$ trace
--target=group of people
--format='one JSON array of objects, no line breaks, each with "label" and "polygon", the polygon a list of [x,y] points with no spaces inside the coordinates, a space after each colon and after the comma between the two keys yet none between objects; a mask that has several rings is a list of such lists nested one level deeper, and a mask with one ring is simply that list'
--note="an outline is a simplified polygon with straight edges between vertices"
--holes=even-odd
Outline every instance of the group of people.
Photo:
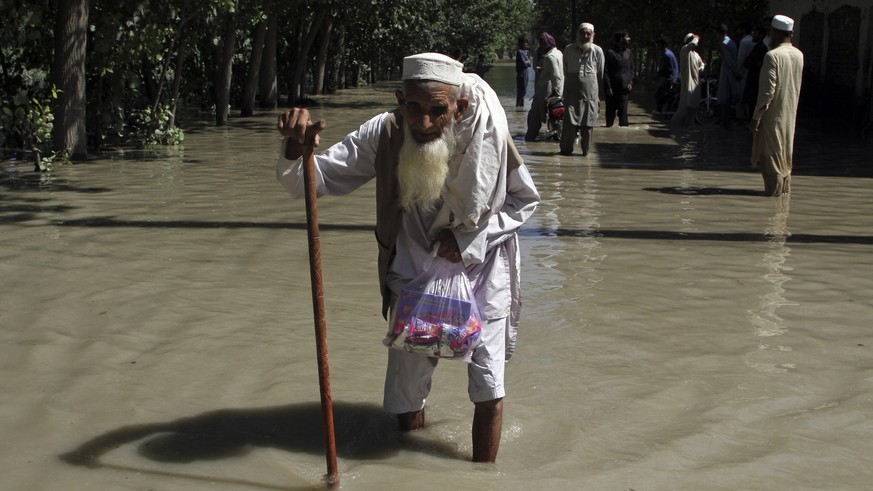
[{"label": "group of people", "polygon": [[[439,53],[423,53],[403,58],[402,88],[396,91],[397,109],[377,115],[313,158],[313,181],[318,194],[344,195],[376,179],[376,240],[378,247],[378,274],[384,318],[390,319],[403,289],[426,269],[433,256],[462,265],[481,311],[481,343],[474,349],[467,365],[468,395],[474,406],[472,427],[473,461],[494,462],[499,448],[505,391],[504,366],[514,351],[520,304],[520,258],[517,232],[538,206],[541,196],[510,135],[506,115],[496,93],[480,76],[463,72],[463,63]],[[558,55],[551,36],[541,36],[537,111],[542,110],[543,94],[562,93],[567,109],[560,147],[561,154],[571,154],[576,134],[580,135],[582,154],[587,155],[600,105],[598,92],[604,83],[610,123],[617,114],[620,125],[627,125],[627,96],[633,88],[633,65],[627,49],[631,38],[624,32],[616,34],[614,47],[607,53],[594,43],[594,25],[581,23],[577,40]],[[758,101],[750,120],[755,136],[753,161],[761,167],[768,193],[774,195],[789,191],[793,131],[803,56],[791,44],[793,20],[783,16],[775,16],[770,31],[772,49],[764,57]],[[399,427],[406,432],[425,426],[425,402],[431,390],[431,378],[439,359],[398,349],[388,349],[383,402],[385,410],[397,415]],[[276,169],[279,182],[296,198],[305,195],[304,149],[319,146],[319,126],[313,125],[307,108],[292,108],[279,116],[277,127],[284,138]],[[684,48],[678,63],[684,85],[689,75],[693,50]],[[685,46],[697,43],[697,37],[691,33]],[[532,112],[531,123],[542,121]]]},{"label": "group of people", "polygon": [[[720,52],[720,64],[717,100],[721,125],[728,128],[735,119],[745,121],[754,134],[752,163],[760,168],[764,177],[766,194],[776,196],[789,191],[794,127],[802,75],[803,55],[792,43],[794,20],[780,14],[770,19],[768,28],[743,25],[744,36],[738,46],[731,38],[727,27],[723,23],[714,29]],[[552,36],[545,32],[539,36],[537,54],[533,61],[526,57],[528,63],[536,66],[535,90],[527,120],[526,141],[534,141],[538,136],[547,112],[547,100],[562,96],[565,110],[560,143],[560,154],[571,155],[578,135],[582,156],[588,155],[595,126],[599,116],[601,90],[606,102],[606,127],[612,127],[617,117],[619,126],[628,126],[628,99],[634,84],[634,60],[629,48],[631,39],[626,31],[615,32],[613,46],[605,50],[594,43],[594,25],[586,22],[579,25],[576,42],[559,51]],[[694,123],[702,96],[701,80],[705,65],[699,53],[700,36],[692,32],[686,35],[678,59],[669,48],[667,38],[663,36],[657,41],[663,52],[658,76],[664,80],[656,92],[656,111],[664,111],[678,90],[678,102],[670,124],[679,127]]]},{"label": "group of people", "polygon": [[[727,129],[735,118],[746,122],[753,135],[752,164],[760,169],[763,177],[766,196],[777,196],[789,192],[792,167],[794,130],[803,70],[803,53],[793,45],[794,20],[784,15],[778,15],[769,19],[769,27],[760,26],[752,29],[750,25],[743,25],[744,34],[738,47],[730,37],[726,26],[722,24],[715,31],[719,41],[720,63],[717,98],[721,125]],[[678,59],[680,91],[678,108],[670,122],[675,126],[685,126],[693,122],[701,102],[701,78],[705,65],[697,51],[701,37],[694,33],[687,33]],[[665,45],[664,59],[676,58]]]},{"label": "group of people", "polygon": [[[533,141],[537,139],[547,114],[547,100],[562,97],[565,110],[560,140],[560,154],[571,155],[578,135],[583,156],[588,154],[594,127],[599,116],[601,89],[604,94],[606,105],[606,127],[613,126],[617,117],[619,126],[628,127],[628,100],[634,84],[635,64],[630,48],[631,36],[624,30],[615,33],[613,45],[605,51],[594,42],[594,25],[586,22],[579,26],[576,42],[566,46],[563,51],[558,50],[554,38],[546,32],[540,34],[535,59],[529,63],[536,66],[536,77],[535,88],[527,121],[526,141]],[[522,100],[520,85],[516,101]],[[523,59],[524,55],[518,55],[516,60]]]},{"label": "group of people", "polygon": [[[719,76],[717,82],[718,91],[713,95],[718,107],[719,122],[724,128],[729,128],[733,120],[748,123],[757,101],[759,86],[759,77],[766,53],[769,49],[770,38],[768,27],[762,26],[752,27],[750,23],[742,23],[741,28],[742,36],[738,44],[731,38],[728,27],[723,23],[714,29],[715,41],[719,48]],[[680,89],[680,101],[671,121],[674,126],[686,126],[693,123],[701,101],[703,88],[701,84],[706,67],[698,51],[701,36],[692,32],[685,36],[677,65],[678,71],[675,75]],[[667,45],[666,38],[659,42],[663,50],[663,58],[662,67],[676,58]],[[656,95],[657,111],[661,111],[666,102],[667,80]]]}]

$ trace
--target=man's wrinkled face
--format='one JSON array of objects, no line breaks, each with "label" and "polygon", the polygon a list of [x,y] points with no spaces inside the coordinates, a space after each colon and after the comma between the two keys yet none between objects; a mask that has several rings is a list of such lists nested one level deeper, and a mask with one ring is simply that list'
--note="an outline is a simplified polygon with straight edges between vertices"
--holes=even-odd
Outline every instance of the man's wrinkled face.
[{"label": "man's wrinkled face", "polygon": [[589,29],[580,29],[577,36],[579,44],[585,44],[593,42],[594,34],[593,30]]},{"label": "man's wrinkled face", "polygon": [[454,87],[448,84],[438,83],[419,84],[415,83],[404,83],[404,90],[396,92],[399,108],[402,115],[410,129],[410,134],[417,143],[424,143],[433,141],[441,137],[452,118],[459,122],[463,109],[458,106],[466,107],[466,103],[457,101],[453,94]]}]

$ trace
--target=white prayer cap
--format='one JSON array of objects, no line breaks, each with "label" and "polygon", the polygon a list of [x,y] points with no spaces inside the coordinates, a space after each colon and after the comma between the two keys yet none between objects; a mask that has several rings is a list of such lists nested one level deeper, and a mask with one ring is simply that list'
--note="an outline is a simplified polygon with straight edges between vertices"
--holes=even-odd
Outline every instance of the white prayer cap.
[{"label": "white prayer cap", "polygon": [[403,63],[402,80],[427,80],[441,82],[451,85],[460,86],[463,80],[463,64],[445,55],[437,53],[421,53],[403,58]]},{"label": "white prayer cap", "polygon": [[771,23],[771,27],[778,30],[789,32],[793,32],[794,19],[783,15],[775,15]]},{"label": "white prayer cap", "polygon": [[684,41],[685,45],[686,44],[690,42],[694,37],[695,36],[693,33],[689,33],[685,36]]},{"label": "white prayer cap", "polygon": [[592,31],[593,32],[594,31],[594,27],[593,24],[585,22],[579,25],[579,30],[587,29]]}]

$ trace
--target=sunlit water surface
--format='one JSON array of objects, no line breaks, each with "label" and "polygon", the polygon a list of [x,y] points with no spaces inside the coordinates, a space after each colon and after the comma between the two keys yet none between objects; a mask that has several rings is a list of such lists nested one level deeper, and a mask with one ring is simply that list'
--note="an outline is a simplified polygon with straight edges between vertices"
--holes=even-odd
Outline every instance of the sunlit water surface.
[{"label": "sunlit water surface", "polygon": [[[524,308],[519,350],[508,367],[503,440],[497,465],[469,463],[472,406],[466,398],[466,373],[461,363],[443,362],[437,372],[425,431],[402,435],[381,408],[385,353],[376,276],[373,184],[347,197],[319,199],[331,377],[341,478],[344,489],[610,490],[869,489],[873,480],[873,338],[873,195],[866,161],[871,145],[840,136],[821,137],[817,127],[798,129],[797,168],[790,198],[763,198],[761,178],[748,167],[749,135],[743,129],[698,128],[677,135],[634,104],[630,128],[596,128],[592,155],[560,157],[553,142],[522,143],[526,113],[515,109],[512,66],[496,66],[488,75],[502,97],[513,133],[543,196],[542,206],[522,230]],[[0,428],[5,449],[0,460],[0,488],[14,490],[80,490],[319,489],[325,472],[303,201],[292,201],[275,181],[273,166],[279,145],[272,111],[216,128],[205,125],[189,130],[183,147],[112,154],[79,165],[60,167],[49,180],[31,174],[29,165],[5,162],[0,180]],[[368,118],[392,107],[394,84],[326,96],[313,113],[329,122],[321,141],[334,142]]]}]

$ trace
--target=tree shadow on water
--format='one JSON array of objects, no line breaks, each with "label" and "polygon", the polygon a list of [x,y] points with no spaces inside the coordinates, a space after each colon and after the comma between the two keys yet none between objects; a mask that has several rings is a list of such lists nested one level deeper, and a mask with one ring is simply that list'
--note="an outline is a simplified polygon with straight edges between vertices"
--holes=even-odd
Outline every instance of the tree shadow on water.
[{"label": "tree shadow on water", "polygon": [[688,187],[670,186],[672,187],[650,188],[643,188],[643,190],[663,193],[667,194],[686,195],[722,195],[745,196],[764,196],[764,192],[761,190],[737,189],[710,187]]},{"label": "tree shadow on water", "polygon": [[[172,421],[124,426],[98,435],[59,457],[67,463],[92,468],[105,468],[212,482],[218,481],[268,489],[297,489],[238,479],[224,479],[211,476],[188,474],[170,470],[164,471],[104,462],[103,458],[122,446],[135,445],[139,456],[154,462],[180,464],[238,458],[258,447],[278,449],[293,453],[325,454],[321,404],[316,402],[272,407],[218,410]],[[426,435],[401,433],[395,416],[387,413],[380,406],[369,404],[352,404],[333,401],[336,448],[338,458],[361,460],[377,460],[389,458],[402,450],[424,452],[438,457],[469,460],[469,456],[462,455],[457,448],[442,441],[429,440]]]}]

